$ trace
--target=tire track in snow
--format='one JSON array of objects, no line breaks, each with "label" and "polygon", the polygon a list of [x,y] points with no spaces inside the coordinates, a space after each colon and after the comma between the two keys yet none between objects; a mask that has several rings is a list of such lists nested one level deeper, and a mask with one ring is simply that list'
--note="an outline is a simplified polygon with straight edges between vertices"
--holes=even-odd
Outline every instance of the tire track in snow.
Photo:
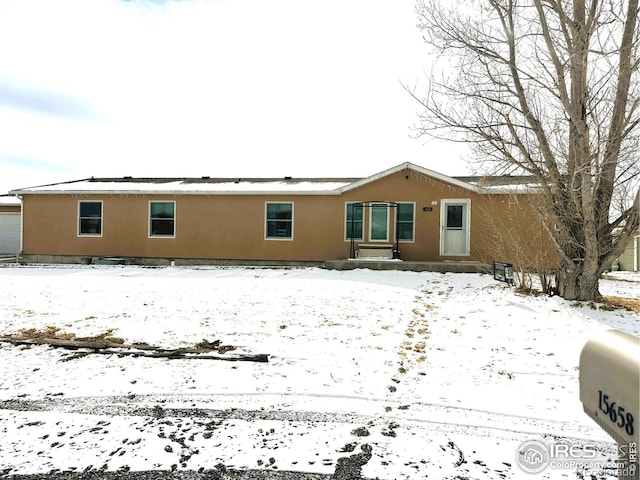
[{"label": "tire track in snow", "polygon": [[239,471],[229,470],[205,470],[201,472],[187,471],[160,471],[156,471],[96,472],[92,471],[86,472],[65,472],[24,475],[10,475],[9,480],[130,480],[135,479],[144,480],[242,480],[336,480],[334,475],[303,472],[252,470]]},{"label": "tire track in snow", "polygon": [[[132,395],[130,396],[78,397],[64,398],[54,396],[36,400],[24,399],[0,400],[0,410],[28,412],[53,412],[92,415],[145,417],[150,418],[203,418],[224,420],[297,422],[361,424],[393,421],[416,425],[429,425],[431,429],[447,433],[458,433],[464,430],[473,431],[483,437],[487,431],[500,431],[521,439],[525,435],[539,435],[568,440],[592,440],[592,431],[582,426],[567,422],[549,420],[461,407],[422,403],[412,403],[411,409],[401,414],[386,412],[371,414],[342,413],[305,410],[290,410],[278,407],[268,409],[230,408],[215,408],[195,406],[199,403],[205,405],[227,395],[201,395],[197,396],[177,395]],[[237,404],[248,404],[244,395],[233,394]],[[322,396],[343,402],[353,400],[367,401],[363,399]],[[270,396],[262,394],[249,394],[252,398]],[[300,395],[285,394],[281,396],[291,397]],[[455,419],[447,421],[440,419]]]}]

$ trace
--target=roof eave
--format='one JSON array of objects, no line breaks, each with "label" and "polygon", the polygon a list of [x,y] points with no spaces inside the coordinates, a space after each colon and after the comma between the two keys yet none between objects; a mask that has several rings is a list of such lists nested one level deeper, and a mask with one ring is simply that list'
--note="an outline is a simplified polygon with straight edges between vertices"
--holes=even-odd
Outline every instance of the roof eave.
[{"label": "roof eave", "polygon": [[536,194],[540,194],[541,189],[537,187],[528,187],[520,189],[506,188],[485,188],[479,187],[478,193],[485,195],[493,194],[506,195],[513,195]]},{"label": "roof eave", "polygon": [[360,180],[340,188],[340,191],[343,193],[370,183],[388,176],[408,169],[413,170],[424,175],[446,183],[478,193],[481,193],[481,189],[475,185],[444,175],[409,162],[405,162],[396,166]]},{"label": "roof eave", "polygon": [[82,196],[105,195],[142,195],[146,196],[157,195],[179,195],[202,196],[229,195],[248,195],[261,196],[292,195],[299,196],[314,195],[318,196],[329,195],[339,195],[342,193],[338,190],[330,190],[308,191],[293,190],[281,191],[274,190],[254,191],[231,191],[183,190],[110,190],[55,190],[39,191],[26,189],[9,192],[18,195],[71,195]]}]

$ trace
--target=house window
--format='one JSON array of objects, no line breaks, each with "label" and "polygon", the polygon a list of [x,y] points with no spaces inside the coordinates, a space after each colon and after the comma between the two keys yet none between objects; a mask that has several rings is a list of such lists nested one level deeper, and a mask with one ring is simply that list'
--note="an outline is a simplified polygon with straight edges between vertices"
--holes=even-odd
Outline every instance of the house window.
[{"label": "house window", "polygon": [[364,209],[362,205],[358,203],[353,203],[351,202],[346,204],[345,240],[355,239],[353,240],[363,240],[363,211]]},{"label": "house window", "polygon": [[398,239],[402,241],[414,241],[414,203],[397,203],[397,217]]},{"label": "house window", "polygon": [[373,204],[370,208],[370,240],[375,241],[388,241],[388,208],[387,204]]},{"label": "house window", "polygon": [[266,203],[266,239],[292,239],[293,235],[293,203]]},{"label": "house window", "polygon": [[267,219],[266,230],[266,238],[275,240],[280,239],[291,240],[293,237],[293,203],[267,203],[267,211],[266,215]]},{"label": "house window", "polygon": [[102,236],[102,201],[79,201],[79,214],[78,235],[97,236]]},{"label": "house window", "polygon": [[150,204],[149,236],[153,237],[175,237],[175,202],[171,201],[151,201]]},{"label": "house window", "polygon": [[446,228],[453,230],[463,230],[463,205],[448,205],[446,212]]}]

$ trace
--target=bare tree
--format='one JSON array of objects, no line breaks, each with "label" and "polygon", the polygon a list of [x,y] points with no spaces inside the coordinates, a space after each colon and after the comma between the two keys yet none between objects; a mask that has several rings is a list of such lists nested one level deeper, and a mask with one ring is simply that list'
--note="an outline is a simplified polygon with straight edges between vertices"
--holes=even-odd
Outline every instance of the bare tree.
[{"label": "bare tree", "polygon": [[566,299],[600,300],[598,279],[614,262],[638,227],[638,198],[637,194],[640,110],[638,0],[418,0],[417,10],[425,41],[447,65],[440,75],[432,74],[426,94],[418,94],[415,89],[407,89],[424,106],[419,133],[454,138],[471,144],[476,158],[481,160],[484,174],[513,173],[534,175],[540,183],[542,200],[538,213],[560,257],[556,280],[559,293]]}]

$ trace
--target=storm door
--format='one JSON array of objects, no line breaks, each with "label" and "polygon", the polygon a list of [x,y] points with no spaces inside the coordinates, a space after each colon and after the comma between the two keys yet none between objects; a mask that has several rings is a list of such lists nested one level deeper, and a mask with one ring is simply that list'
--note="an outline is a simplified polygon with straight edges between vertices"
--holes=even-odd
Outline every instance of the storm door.
[{"label": "storm door", "polygon": [[469,240],[470,240],[470,199],[457,199],[453,200],[441,200],[441,229],[440,256],[468,256],[470,252]]}]

